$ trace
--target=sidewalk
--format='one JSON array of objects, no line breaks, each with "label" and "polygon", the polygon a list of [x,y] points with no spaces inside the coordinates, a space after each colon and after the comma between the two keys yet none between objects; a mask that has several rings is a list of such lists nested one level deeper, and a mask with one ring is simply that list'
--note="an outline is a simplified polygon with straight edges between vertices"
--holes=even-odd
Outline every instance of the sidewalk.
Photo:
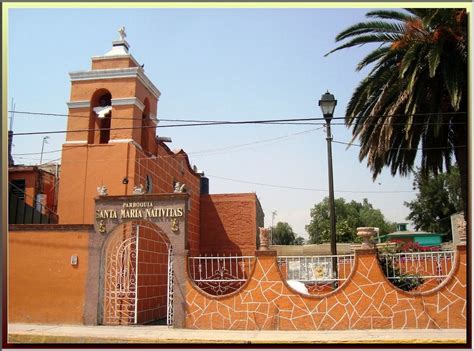
[{"label": "sidewalk", "polygon": [[466,343],[466,331],[462,329],[384,330],[313,331],[236,331],[175,329],[164,326],[91,326],[69,325],[48,325],[15,323],[8,325],[8,342],[13,344],[34,343],[185,343],[218,343],[241,344],[295,344],[299,343],[322,344],[384,343],[397,344],[415,343],[419,344],[446,343],[461,344]]}]

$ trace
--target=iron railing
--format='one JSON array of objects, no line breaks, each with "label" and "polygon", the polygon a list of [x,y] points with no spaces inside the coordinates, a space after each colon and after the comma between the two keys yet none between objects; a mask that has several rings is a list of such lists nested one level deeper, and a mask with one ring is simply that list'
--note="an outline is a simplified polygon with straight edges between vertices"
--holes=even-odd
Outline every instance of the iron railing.
[{"label": "iron railing", "polygon": [[455,251],[440,251],[430,252],[386,253],[379,254],[379,259],[385,260],[384,268],[386,276],[390,280],[394,280],[399,279],[408,275],[413,275],[425,279],[437,279],[442,280],[447,277],[453,266],[455,254]]},{"label": "iron railing", "polygon": [[245,283],[250,275],[254,262],[254,256],[222,255],[209,256],[205,255],[196,257],[189,257],[188,262],[189,272],[196,285],[204,291],[210,294],[219,296],[228,294],[237,290]]},{"label": "iron railing", "polygon": [[[354,264],[354,254],[350,255],[335,255],[313,256],[278,256],[278,262],[279,268],[286,280],[293,280],[305,283],[331,283],[339,281],[345,281],[351,272]],[[337,276],[334,276],[333,269],[333,262],[337,261]]]}]

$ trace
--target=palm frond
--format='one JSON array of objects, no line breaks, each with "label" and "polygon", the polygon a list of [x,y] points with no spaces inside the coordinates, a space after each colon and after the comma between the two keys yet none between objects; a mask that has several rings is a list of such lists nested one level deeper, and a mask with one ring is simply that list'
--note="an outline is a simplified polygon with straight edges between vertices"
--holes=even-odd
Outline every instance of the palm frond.
[{"label": "palm frond", "polygon": [[373,21],[371,22],[362,22],[354,25],[348,28],[336,36],[336,42],[343,40],[347,38],[357,36],[362,34],[371,33],[390,33],[402,35],[404,34],[405,30],[404,26],[398,23],[392,23],[380,21]]},{"label": "palm frond", "polygon": [[371,43],[380,43],[385,44],[390,43],[399,39],[400,37],[394,34],[388,33],[378,33],[380,34],[365,35],[356,37],[342,45],[339,46],[324,55],[325,57],[336,51],[355,46],[365,45]]},{"label": "palm frond", "polygon": [[399,11],[385,10],[378,10],[374,11],[371,11],[366,14],[367,17],[394,20],[399,20],[397,21],[405,22],[409,21],[413,19],[413,17],[408,14]]},{"label": "palm frond", "polygon": [[433,45],[430,49],[428,53],[428,57],[429,67],[430,77],[434,77],[435,75],[441,59],[442,47],[441,45]]},{"label": "palm frond", "polygon": [[390,49],[387,47],[379,47],[378,49],[374,50],[371,52],[359,62],[356,68],[357,72],[361,70],[368,65],[385,57],[386,57],[387,53]]}]

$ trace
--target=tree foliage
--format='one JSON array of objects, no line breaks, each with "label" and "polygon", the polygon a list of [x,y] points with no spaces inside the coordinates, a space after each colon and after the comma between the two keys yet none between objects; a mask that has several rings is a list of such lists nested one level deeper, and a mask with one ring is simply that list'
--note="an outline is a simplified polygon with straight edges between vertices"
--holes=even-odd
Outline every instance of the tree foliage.
[{"label": "tree foliage", "polygon": [[369,68],[369,72],[354,91],[346,110],[346,125],[352,128],[353,140],[359,138],[361,145],[359,160],[367,159],[367,164],[375,179],[385,167],[390,167],[391,173],[405,175],[412,172],[417,151],[421,149],[421,171],[426,174],[430,172],[436,174],[451,167],[453,153],[460,168],[463,204],[467,209],[467,108],[468,104],[467,55],[467,18],[466,9],[433,8],[429,9],[407,9],[403,11],[378,10],[367,13],[368,21],[356,24],[337,34],[336,41],[346,41],[329,53],[363,44],[377,44],[376,48],[359,62],[357,70]]},{"label": "tree foliage", "polygon": [[415,175],[413,186],[418,192],[415,199],[404,204],[409,208],[410,212],[407,219],[413,222],[416,230],[422,230],[431,232],[446,233],[450,232],[451,228],[450,216],[457,212],[462,211],[461,191],[459,171],[457,167],[453,167],[450,172],[442,173],[435,175],[432,173],[426,175],[419,171]]},{"label": "tree foliage", "polygon": [[[342,197],[335,199],[336,229],[336,242],[358,242],[357,232],[356,228],[369,226],[374,227],[378,227],[381,235],[395,231],[395,224],[386,221],[383,215],[379,209],[375,209],[365,198],[362,203],[354,201],[346,202]],[[329,201],[327,196],[311,210],[311,222],[306,227],[311,243],[317,244],[325,242],[330,242],[330,224]]]},{"label": "tree foliage", "polygon": [[284,222],[278,222],[276,226],[272,231],[272,245],[301,245],[305,242],[303,238],[296,235],[293,231],[292,227],[288,223]]}]

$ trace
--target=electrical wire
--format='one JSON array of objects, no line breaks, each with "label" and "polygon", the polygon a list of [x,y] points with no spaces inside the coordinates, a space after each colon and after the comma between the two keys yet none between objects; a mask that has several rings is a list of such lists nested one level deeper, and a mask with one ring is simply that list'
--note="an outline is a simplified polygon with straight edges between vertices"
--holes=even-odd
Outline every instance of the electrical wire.
[{"label": "electrical wire", "polygon": [[[408,116],[425,116],[429,117],[435,115],[437,116],[442,115],[467,115],[467,112],[460,111],[456,112],[450,112],[428,113],[402,114],[373,115],[367,116],[363,115],[352,118],[394,118]],[[23,111],[18,111],[10,110],[7,112],[12,112],[16,114],[34,115],[47,116],[53,116],[75,118],[89,118],[92,116],[80,115],[74,115],[54,113],[39,112]],[[161,119],[160,117],[159,121],[176,122],[198,123],[203,122],[221,122],[223,121],[209,120],[171,119]],[[131,117],[114,117],[114,119],[125,119],[132,120],[137,118]],[[346,116],[336,116],[331,118],[336,120],[343,119],[343,120],[347,118]],[[315,119],[324,121],[324,118],[319,117]],[[310,120],[314,120],[314,118],[309,118]]]},{"label": "electrical wire", "polygon": [[[278,141],[296,136],[302,135],[316,131],[322,129],[322,127],[319,128],[311,129],[299,132],[273,138],[267,139],[241,144],[232,145],[224,147],[213,149],[209,149],[188,153],[186,154],[190,155],[213,154],[217,152],[221,152],[226,150],[259,144],[273,142]],[[63,151],[68,151],[75,148],[79,147],[83,147],[83,145],[79,145],[81,146],[77,146],[69,147],[64,149],[60,149],[46,152],[43,152],[43,154],[49,153],[53,153]],[[38,155],[42,152],[36,152],[34,153],[23,153],[13,154],[11,155],[20,158],[17,156],[30,155]],[[170,156],[175,156],[173,155],[167,155]]]},{"label": "electrical wire", "polygon": [[[468,146],[466,145],[455,145],[457,146],[441,147],[437,147],[417,148],[396,148],[398,147],[392,148],[388,148],[391,150],[439,150],[457,148],[464,148]],[[359,144],[347,143],[349,142],[344,142],[333,140],[332,142],[345,145],[352,146],[362,147],[363,146]]]},{"label": "electrical wire", "polygon": [[[315,118],[310,119],[292,119],[270,120],[259,120],[237,121],[224,121],[214,122],[196,123],[176,124],[162,125],[158,128],[194,127],[199,126],[228,125],[237,125],[260,124],[286,124],[286,122],[306,121],[313,120],[319,120]],[[119,127],[111,128],[92,128],[72,130],[45,131],[35,132],[12,133],[13,136],[38,135],[51,134],[74,133],[79,132],[125,130],[156,128],[158,126],[152,126]],[[451,122],[447,123],[429,123],[430,124],[447,124],[451,125],[456,124],[467,124],[464,122]],[[414,122],[409,125],[426,125],[427,123],[419,122]],[[388,123],[385,125],[404,125],[407,123]],[[346,125],[343,123],[333,123],[330,125]],[[325,125],[325,123],[316,123],[313,125]],[[287,124],[293,124],[292,122]]]},{"label": "electrical wire", "polygon": [[[297,187],[264,183],[242,180],[241,180],[208,174],[205,175],[213,178],[231,181],[248,184],[264,186],[269,187],[286,189],[293,190],[313,191],[318,192],[328,192],[328,189],[319,189],[311,188]],[[413,193],[416,191],[407,191],[391,190],[387,191],[381,190],[377,191],[369,190],[335,190],[335,192],[342,193],[359,193],[366,194],[370,193],[374,194],[383,193],[383,194],[390,193]],[[135,160],[138,165],[144,168],[148,174],[154,175],[157,179],[161,179],[163,177],[145,165],[141,160],[145,160],[149,161],[149,159],[145,157]]]},{"label": "electrical wire", "polygon": [[[320,192],[328,192],[328,189],[317,189],[313,188],[295,187],[291,186],[279,185],[265,183],[241,180],[230,178],[207,174],[207,176],[219,179],[231,181],[248,184],[270,187],[297,190],[311,191]],[[344,193],[412,193],[416,191],[401,191],[397,190],[389,191],[380,191],[366,190],[362,191],[358,190],[334,190],[335,192]]]}]

